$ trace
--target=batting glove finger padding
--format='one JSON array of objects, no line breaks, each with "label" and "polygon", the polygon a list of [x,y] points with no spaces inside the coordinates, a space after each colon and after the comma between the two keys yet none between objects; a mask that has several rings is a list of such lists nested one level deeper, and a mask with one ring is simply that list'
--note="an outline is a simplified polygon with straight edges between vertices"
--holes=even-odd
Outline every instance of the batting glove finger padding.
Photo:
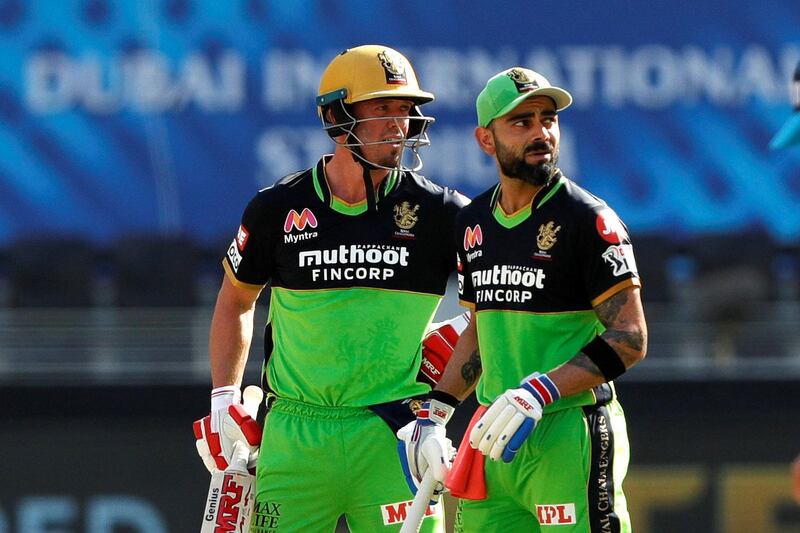
[{"label": "batting glove finger padding", "polygon": [[[241,395],[237,387],[221,387],[212,391],[212,410],[210,414],[194,423],[193,428],[197,441],[196,445],[198,452],[206,467],[213,473],[214,469],[224,470],[229,466],[237,441],[248,447],[248,468],[254,468],[257,461],[262,431],[260,426],[249,413],[254,412],[261,397],[259,393],[255,406],[238,404]],[[254,399],[257,395],[248,395]]]},{"label": "batting glove finger padding", "polygon": [[493,460],[501,459],[505,462],[510,462],[519,450],[522,444],[535,428],[536,424],[541,419],[544,406],[560,398],[557,387],[547,376],[536,373],[523,380],[521,387],[507,390],[496,399],[472,429],[469,435],[470,445]]},{"label": "batting glove finger padding", "polygon": [[444,488],[443,484],[446,478],[455,455],[455,450],[450,439],[446,435],[445,424],[452,415],[454,408],[442,402],[431,399],[426,401],[418,412],[416,421],[409,423],[398,431],[397,435],[402,444],[398,450],[410,489],[415,493],[424,476],[429,469],[438,484],[435,493],[441,493]]},{"label": "batting glove finger padding", "polygon": [[219,470],[216,462],[210,451],[208,443],[204,437],[203,428],[204,420],[210,417],[205,417],[204,419],[196,420],[193,424],[193,430],[196,440],[196,447],[199,455],[208,471],[213,474],[215,472]]}]

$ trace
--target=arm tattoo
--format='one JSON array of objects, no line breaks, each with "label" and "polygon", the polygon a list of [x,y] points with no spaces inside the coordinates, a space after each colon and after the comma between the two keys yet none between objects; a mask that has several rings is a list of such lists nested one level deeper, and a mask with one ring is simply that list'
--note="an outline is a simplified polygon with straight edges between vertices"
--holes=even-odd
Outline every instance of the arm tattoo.
[{"label": "arm tattoo", "polygon": [[626,348],[636,351],[642,351],[644,344],[644,334],[640,331],[623,331],[608,329],[602,336],[608,341],[614,342]]},{"label": "arm tattoo", "polygon": [[625,321],[624,318],[620,317],[620,310],[628,302],[628,291],[623,290],[610,297],[595,308],[595,311],[599,319],[604,326],[610,329],[612,325],[619,323],[624,325]]},{"label": "arm tattoo", "polygon": [[461,371],[461,375],[467,385],[470,386],[476,382],[481,373],[482,369],[479,352],[477,349],[472,352],[468,361],[462,365]]},{"label": "arm tattoo", "polygon": [[594,362],[587,356],[580,352],[565,364],[580,368],[596,376],[603,377],[602,373]]},{"label": "arm tattoo", "polygon": [[629,300],[629,291],[624,290],[615,294],[597,306],[594,310],[602,324],[608,329],[601,335],[617,352],[627,367],[639,360],[636,355],[642,353],[647,343],[647,332],[629,318],[622,310]]}]

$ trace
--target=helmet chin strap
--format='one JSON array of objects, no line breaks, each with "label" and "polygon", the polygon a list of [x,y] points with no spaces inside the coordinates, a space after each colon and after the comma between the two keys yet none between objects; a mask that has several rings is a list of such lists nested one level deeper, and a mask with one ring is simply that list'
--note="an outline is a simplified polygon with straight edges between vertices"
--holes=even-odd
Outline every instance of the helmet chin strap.
[{"label": "helmet chin strap", "polygon": [[[377,200],[371,176],[371,170],[380,168],[368,162],[363,156],[360,159],[356,154],[351,152],[351,154],[355,162],[359,163],[362,167],[363,171],[362,175],[366,192],[368,210],[373,211],[377,211]],[[360,150],[358,147],[353,150]]]},{"label": "helmet chin strap", "polygon": [[366,193],[367,205],[369,211],[377,211],[377,200],[374,186],[371,177],[371,170],[377,170],[382,168],[368,161],[361,151],[360,147],[356,146],[349,148],[351,156],[355,162],[359,164],[363,170],[362,175]]}]

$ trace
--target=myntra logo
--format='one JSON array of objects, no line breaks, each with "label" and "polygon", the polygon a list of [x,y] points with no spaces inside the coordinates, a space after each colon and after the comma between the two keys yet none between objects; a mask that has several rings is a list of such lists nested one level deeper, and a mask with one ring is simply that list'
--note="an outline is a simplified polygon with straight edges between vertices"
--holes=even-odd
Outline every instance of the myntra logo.
[{"label": "myntra logo", "polygon": [[298,214],[296,210],[292,209],[287,214],[284,225],[285,234],[291,232],[293,227],[301,231],[305,230],[307,225],[311,228],[316,228],[318,224],[316,217],[310,209],[304,208],[301,214]]},{"label": "myntra logo", "polygon": [[565,504],[536,505],[537,516],[538,520],[541,525],[553,525],[576,524],[575,503],[568,503]]},{"label": "myntra logo", "polygon": [[483,240],[481,227],[478,223],[474,228],[468,227],[465,230],[463,246],[464,244],[464,250],[468,250],[471,249],[477,245],[481,245]]}]

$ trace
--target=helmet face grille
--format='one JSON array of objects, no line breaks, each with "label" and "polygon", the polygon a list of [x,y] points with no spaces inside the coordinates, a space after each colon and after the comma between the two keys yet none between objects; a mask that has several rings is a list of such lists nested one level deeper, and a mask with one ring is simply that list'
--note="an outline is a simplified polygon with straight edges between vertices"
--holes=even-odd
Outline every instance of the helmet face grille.
[{"label": "helmet face grille", "polygon": [[[324,129],[337,145],[346,148],[361,161],[374,168],[380,168],[390,170],[396,169],[415,172],[421,169],[423,165],[421,157],[418,152],[419,148],[431,144],[426,130],[436,120],[432,117],[423,115],[417,106],[413,107],[409,116],[387,116],[358,119],[352,113],[351,106],[344,104],[343,100],[339,100],[322,109],[320,115]],[[378,120],[382,121],[394,120],[398,123],[409,120],[408,133],[401,139],[397,139],[374,141],[363,141],[355,131],[359,124]],[[390,167],[367,160],[363,155],[361,148],[365,146],[371,146],[396,143],[401,141],[401,153],[396,166]],[[328,120],[329,115],[334,122]]]}]

